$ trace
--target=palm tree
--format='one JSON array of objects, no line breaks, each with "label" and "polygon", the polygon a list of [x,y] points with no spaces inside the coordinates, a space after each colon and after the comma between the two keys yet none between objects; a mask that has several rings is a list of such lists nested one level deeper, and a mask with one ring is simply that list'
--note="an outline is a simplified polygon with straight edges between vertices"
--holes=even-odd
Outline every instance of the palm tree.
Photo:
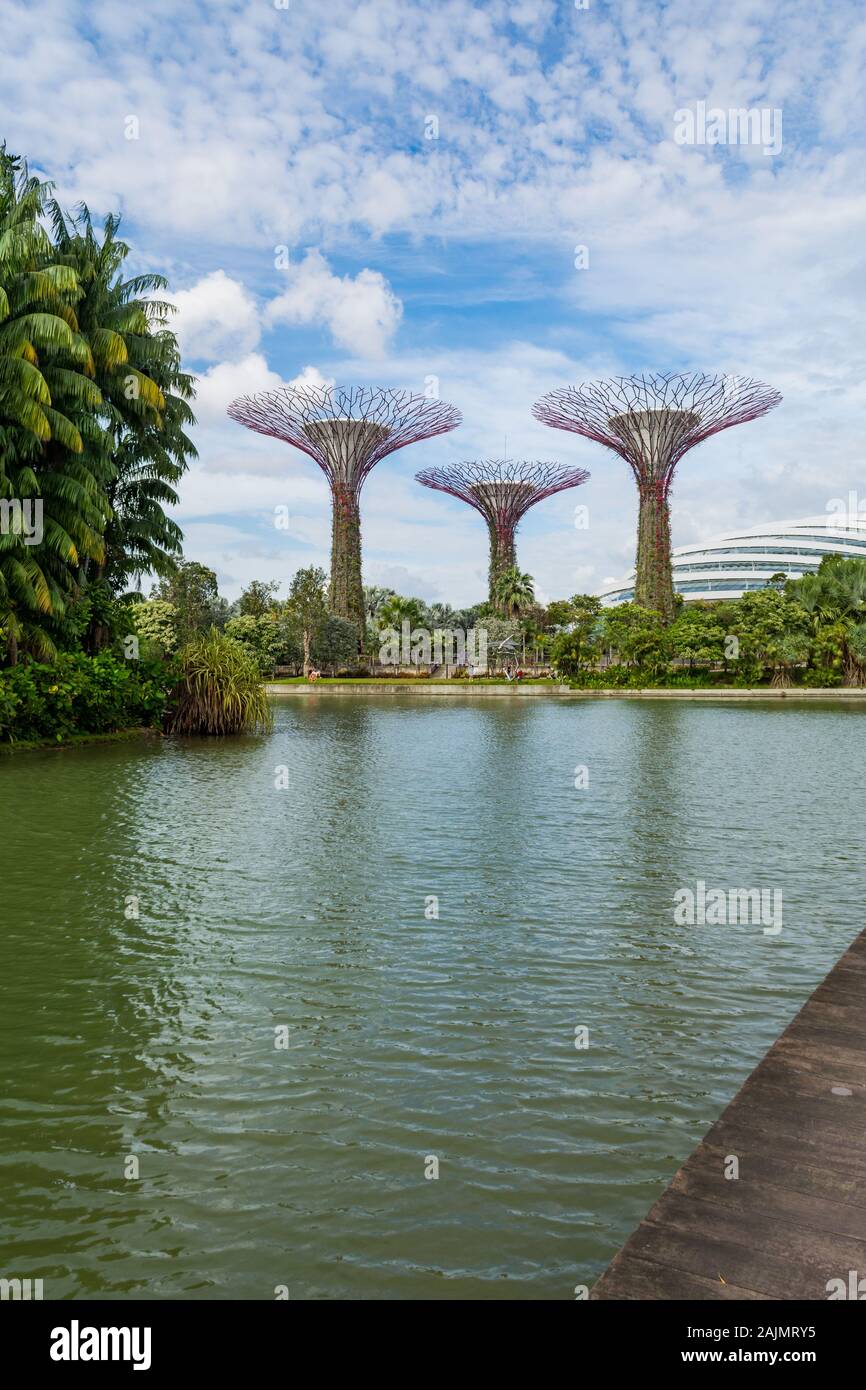
[{"label": "palm tree", "polygon": [[390,588],[372,585],[366,585],[363,590],[365,613],[367,621],[374,624],[377,622],[380,609],[385,602],[395,595],[395,590]]},{"label": "palm tree", "polygon": [[[51,185],[30,176],[23,162],[7,153],[0,146],[0,502],[5,502],[0,540],[0,642],[13,665],[22,645],[43,658],[54,655],[54,639],[70,626],[73,604],[83,593],[90,599],[93,616],[87,646],[97,650],[110,636],[104,615],[131,575],[150,570],[167,574],[180,552],[181,532],[163,510],[177,502],[175,486],[196,452],[185,431],[192,422],[193,379],[182,371],[176,340],[167,323],[172,307],[156,297],[167,285],[162,275],[121,278],[129,247],[118,238],[118,219],[109,216],[100,237],[86,208],[70,219],[50,196]],[[21,526],[6,526],[7,511],[25,499],[42,508],[41,537],[25,536]]]},{"label": "palm tree", "polygon": [[96,565],[86,567],[88,584],[105,583],[113,594],[121,590],[131,576],[152,570],[161,576],[170,572],[181,551],[181,531],[165,514],[164,507],[178,503],[175,487],[197,452],[185,431],[195,420],[189,403],[194,395],[193,378],[182,371],[176,338],[167,325],[173,307],[155,296],[168,288],[165,277],[151,273],[124,280],[121,273],[130,248],[118,238],[119,218],[107,217],[100,241],[87,208],[83,206],[74,220],[66,217],[55,201],[51,208],[59,254],[74,267],[83,291],[76,313],[102,399],[101,418],[109,472],[104,488],[108,505],[104,533],[104,553]]},{"label": "palm tree", "polygon": [[494,588],[494,599],[498,610],[506,617],[518,618],[524,611],[533,605],[535,599],[533,578],[527,573],[523,573],[514,565],[503,570],[497,578]]},{"label": "palm tree", "polygon": [[380,631],[386,628],[400,629],[403,622],[408,622],[412,628],[423,625],[425,616],[423,603],[420,599],[392,594],[381,606],[378,611],[376,623]]},{"label": "palm tree", "polygon": [[99,393],[79,372],[86,358],[73,305],[79,287],[74,268],[56,262],[50,238],[41,221],[51,186],[30,175],[23,161],[7,153],[5,145],[0,148],[0,497],[38,504],[43,509],[42,538],[36,545],[27,545],[21,532],[9,529],[0,534],[0,631],[9,663],[16,664],[20,644],[25,641],[38,655],[51,656],[54,647],[45,620],[62,613],[70,579],[68,566],[79,561],[74,535],[81,501],[73,471],[64,487],[47,486],[40,466],[48,445],[65,451],[69,458],[83,455],[84,444],[79,427],[54,396],[47,363],[60,359],[69,378],[67,398],[93,402]]},{"label": "palm tree", "polygon": [[458,613],[447,603],[436,602],[428,606],[428,618],[431,628],[438,630],[454,629],[459,626]]},{"label": "palm tree", "polygon": [[31,448],[56,437],[80,453],[82,442],[70,422],[55,410],[39,359],[40,351],[62,349],[82,360],[74,339],[78,324],[71,304],[78,287],[74,269],[55,262],[51,240],[40,220],[45,211],[51,186],[30,175],[23,160],[7,154],[5,144],[0,147],[0,433],[3,445],[22,444],[15,431],[23,431]]},{"label": "palm tree", "polygon": [[848,559],[839,555],[830,555],[823,558],[817,571],[789,584],[788,592],[806,612],[815,638],[822,634],[836,645],[844,672],[845,684],[859,686],[866,684],[866,650],[862,637],[866,629],[866,560]]}]

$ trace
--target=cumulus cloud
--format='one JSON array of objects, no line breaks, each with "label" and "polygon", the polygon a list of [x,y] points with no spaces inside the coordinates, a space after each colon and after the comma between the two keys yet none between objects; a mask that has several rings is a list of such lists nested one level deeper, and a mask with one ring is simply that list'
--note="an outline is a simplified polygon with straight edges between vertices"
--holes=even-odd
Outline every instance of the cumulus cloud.
[{"label": "cumulus cloud", "polygon": [[380,272],[363,269],[355,277],[334,275],[320,251],[310,249],[299,263],[290,265],[285,272],[287,279],[286,289],[266,306],[265,319],[268,325],[322,323],[327,327],[335,343],[355,355],[371,358],[382,358],[401,318],[402,305]]},{"label": "cumulus cloud", "polygon": [[239,361],[220,362],[198,377],[195,411],[200,426],[223,424],[228,405],[239,396],[254,394],[287,386],[303,388],[334,385],[334,379],[324,375],[314,366],[307,365],[296,377],[286,380],[268,366],[266,358],[259,352],[249,354]]},{"label": "cumulus cloud", "polygon": [[[600,447],[535,426],[528,413],[534,396],[561,382],[640,369],[692,367],[761,375],[784,391],[785,405],[765,420],[718,437],[682,461],[674,498],[674,542],[680,544],[746,522],[822,511],[828,496],[843,496],[862,476],[866,287],[860,268],[866,199],[866,116],[858,95],[866,75],[866,26],[858,0],[730,0],[720,20],[717,0],[627,0],[582,11],[560,0],[335,0],[325,8],[300,0],[287,12],[223,0],[183,5],[161,0],[131,9],[92,0],[8,0],[0,64],[4,136],[56,184],[66,206],[85,200],[96,215],[119,210],[141,268],[168,270],[179,284],[177,325],[190,365],[200,365],[195,506],[216,518],[232,495],[260,497],[248,479],[309,480],[309,514],[327,535],[327,491],[313,464],[225,419],[231,398],[295,381],[375,379],[416,389],[437,374],[442,395],[464,409],[459,433],[395,455],[374,471],[363,496],[368,564],[429,574],[442,596],[460,603],[483,593],[485,561],[476,517],[410,483],[414,468],[449,457],[519,451],[578,462],[589,468],[590,531],[574,533],[568,499],[551,499],[529,514],[520,532],[521,553],[545,593],[568,593],[624,571],[633,560],[635,496],[626,468]],[[784,144],[777,159],[745,147],[679,147],[674,140],[674,112],[701,99],[719,107],[784,107]],[[274,287],[274,245],[289,246],[290,268]],[[573,265],[577,243],[588,246],[588,269]],[[129,113],[139,120],[139,139],[124,138]],[[33,54],[39,54],[39,100],[32,93]],[[216,543],[205,528],[188,545]]]},{"label": "cumulus cloud", "polygon": [[172,298],[177,310],[170,324],[177,335],[184,354],[195,360],[216,361],[226,359],[233,362],[246,357],[259,342],[260,334],[259,314],[253,297],[240,282],[219,269],[206,276],[190,288],[176,293]]}]

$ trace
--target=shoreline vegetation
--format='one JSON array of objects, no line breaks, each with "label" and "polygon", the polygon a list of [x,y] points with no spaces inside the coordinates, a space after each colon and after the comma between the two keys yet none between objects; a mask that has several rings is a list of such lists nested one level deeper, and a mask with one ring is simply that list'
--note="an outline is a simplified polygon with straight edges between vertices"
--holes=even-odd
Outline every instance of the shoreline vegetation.
[{"label": "shoreline vegetation", "polygon": [[344,694],[373,695],[427,694],[433,696],[500,696],[517,698],[521,696],[587,699],[661,699],[738,701],[778,700],[817,702],[825,701],[866,702],[866,688],[836,687],[774,687],[770,685],[751,687],[718,686],[700,687],[674,687],[668,686],[619,688],[602,686],[583,688],[547,680],[508,683],[498,680],[438,679],[397,681],[377,678],[337,678],[321,679],[313,684],[299,679],[265,682],[264,689],[269,696],[292,695],[307,696]]},{"label": "shoreline vegetation", "polygon": [[[685,604],[679,594],[653,608],[630,602],[606,609],[592,594],[540,603],[532,576],[519,570],[512,544],[496,559],[487,601],[459,609],[373,585],[362,587],[359,567],[351,622],[340,610],[324,570],[312,565],[275,579],[251,581],[233,604],[219,594],[216,572],[183,556],[181,530],[168,514],[196,450],[188,433],[194,424],[195,380],[182,367],[166,279],[156,272],[126,278],[129,250],[112,215],[97,229],[85,207],[69,215],[24,161],[0,150],[0,385],[0,744],[36,744],[143,727],[218,737],[269,728],[264,683],[281,674],[341,678],[347,690],[371,681],[418,689],[449,676],[460,691],[491,689],[504,677],[513,692],[661,693],[730,698],[729,690],[838,690],[866,687],[866,560],[825,555],[818,570],[795,580],[780,573],[735,600]],[[362,387],[331,397],[318,403],[333,428],[332,408],[406,411],[408,400]],[[660,376],[658,390],[692,391],[693,379]],[[670,572],[667,526],[655,559],[660,574]],[[546,421],[580,433],[580,419],[555,416]]]},{"label": "shoreline vegetation", "polygon": [[219,597],[216,574],[199,564],[179,559],[148,600],[127,595],[103,611],[104,642],[95,652],[74,645],[46,660],[19,649],[16,662],[0,670],[0,744],[68,743],[73,735],[98,735],[142,727],[214,736],[269,729],[268,695],[319,690],[390,693],[466,694],[707,699],[813,698],[866,699],[866,562],[829,555],[815,573],[791,581],[782,576],[734,601],[679,605],[672,623],[633,603],[603,610],[599,599],[585,594],[541,607],[526,600],[508,621],[488,613],[483,604],[461,613],[387,591],[368,589],[368,650],[383,642],[399,623],[429,651],[431,637],[470,623],[485,634],[490,650],[485,668],[447,667],[413,656],[414,666],[362,663],[354,632],[327,610],[324,573],[316,569],[297,572],[287,601],[276,599],[277,582],[253,582],[234,606]]}]

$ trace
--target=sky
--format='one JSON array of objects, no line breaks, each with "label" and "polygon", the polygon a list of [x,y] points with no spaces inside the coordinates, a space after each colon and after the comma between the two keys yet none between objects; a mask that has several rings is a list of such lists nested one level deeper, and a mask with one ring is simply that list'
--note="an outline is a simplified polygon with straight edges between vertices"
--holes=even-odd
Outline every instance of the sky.
[{"label": "sky", "polygon": [[[390,455],[374,469],[361,496],[365,581],[462,607],[486,597],[485,523],[471,508],[414,482],[416,470],[463,459],[510,456],[558,460],[590,469],[590,481],[541,503],[524,518],[518,538],[518,564],[533,574],[541,601],[592,591],[633,564],[637,498],[626,463],[597,444],[534,422],[531,404],[554,386],[641,371],[702,370],[763,378],[784,394],[769,416],[715,436],[680,462],[672,499],[673,545],[695,542],[739,526],[816,514],[857,488],[864,498],[866,181],[866,11],[858,0],[670,0],[488,0],[245,0],[152,0],[138,7],[107,0],[4,0],[0,12],[0,137],[46,178],[69,209],[84,200],[96,218],[119,211],[133,269],[167,274],[185,365],[198,376],[196,443],[200,456],[181,485],[178,511],[187,557],[212,566],[230,600],[252,579],[289,580],[298,566],[329,563],[329,500],[325,478],[306,455],[246,430],[225,415],[234,396],[299,381],[376,384],[438,394],[464,413],[459,430]],[[747,135],[726,113],[753,109],[765,125]],[[698,143],[702,110],[709,112],[712,142]],[[588,526],[575,527],[575,505],[588,509]]]}]

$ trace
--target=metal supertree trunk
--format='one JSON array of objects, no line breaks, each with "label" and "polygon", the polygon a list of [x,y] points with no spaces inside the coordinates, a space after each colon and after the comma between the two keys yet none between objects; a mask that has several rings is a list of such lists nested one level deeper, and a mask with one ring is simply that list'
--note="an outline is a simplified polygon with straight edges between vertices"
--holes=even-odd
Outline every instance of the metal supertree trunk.
[{"label": "metal supertree trunk", "polygon": [[482,514],[488,526],[490,549],[489,572],[489,601],[496,610],[501,608],[496,590],[502,573],[516,563],[515,537],[518,524],[528,509],[548,496],[583,483],[589,476],[588,471],[552,462],[488,459],[471,461],[425,470],[416,474],[417,481],[428,487],[445,492],[466,502]]},{"label": "metal supertree trunk", "polygon": [[665,374],[650,373],[595,382],[553,390],[534,405],[532,414],[544,424],[583,435],[618,453],[630,466],[639,490],[639,508],[635,596],[636,603],[660,612],[668,622],[675,612],[671,565],[669,497],[676,465],[686,452],[714,434],[765,414],[782,400],[779,392],[759,381],[745,377],[699,373]]},{"label": "metal supertree trunk", "polygon": [[374,466],[385,456],[409,444],[454,429],[463,419],[458,410],[437,400],[399,390],[360,387],[346,388],[289,387],[237,399],[228,408],[229,417],[262,434],[281,439],[309,455],[327,476],[332,496],[332,533],[329,607],[333,613],[356,624],[363,650],[365,627],[361,564],[360,495],[363,483]]}]

